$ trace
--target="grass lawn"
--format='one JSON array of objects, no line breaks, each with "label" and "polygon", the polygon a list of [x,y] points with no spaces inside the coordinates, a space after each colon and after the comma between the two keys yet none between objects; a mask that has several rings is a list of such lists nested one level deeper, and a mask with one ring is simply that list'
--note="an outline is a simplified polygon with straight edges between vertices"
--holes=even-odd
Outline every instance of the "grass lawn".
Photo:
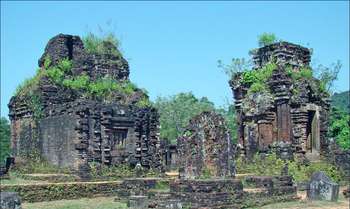
[{"label": "grass lawn", "polygon": [[[23,209],[127,209],[126,203],[114,202],[114,197],[99,197],[97,198],[90,198],[92,199],[85,198],[74,200],[63,200],[46,202],[30,203],[23,203],[22,205]],[[262,207],[254,208],[254,207],[250,209],[349,209],[349,200],[347,200],[341,195],[339,195],[339,199],[337,202],[319,201],[306,201],[304,198],[298,201],[294,201],[281,203],[277,203],[266,205]]]},{"label": "grass lawn", "polygon": [[310,201],[306,200],[306,192],[304,191],[299,191],[298,194],[301,198],[300,200],[296,201],[277,203],[266,205],[262,207],[256,208],[250,208],[253,209],[349,209],[350,207],[349,199],[345,199],[345,198],[341,193],[341,192],[345,187],[340,189],[339,194],[339,198],[337,202],[323,201]]},{"label": "grass lawn", "polygon": [[115,197],[99,197],[97,198],[85,198],[73,200],[67,200],[51,201],[47,202],[27,203],[23,203],[22,206],[23,209],[127,209],[126,203],[114,202]]},{"label": "grass lawn", "polygon": [[349,201],[346,201],[343,197],[343,200],[339,199],[338,202],[318,201],[305,201],[305,200],[280,203],[272,204],[261,207],[260,209],[349,209]]},{"label": "grass lawn", "polygon": [[10,184],[10,185],[21,184],[28,184],[43,183],[47,183],[47,181],[37,181],[24,179],[18,176],[12,175],[11,174],[9,179],[1,179],[0,182],[1,185]]}]

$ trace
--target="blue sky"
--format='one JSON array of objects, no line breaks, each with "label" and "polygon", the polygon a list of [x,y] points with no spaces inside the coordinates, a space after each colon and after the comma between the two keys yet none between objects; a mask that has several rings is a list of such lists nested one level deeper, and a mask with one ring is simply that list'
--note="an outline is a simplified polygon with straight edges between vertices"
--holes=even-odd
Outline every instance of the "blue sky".
[{"label": "blue sky", "polygon": [[222,59],[225,63],[229,63],[232,57],[248,57],[248,50],[257,47],[257,36],[264,32],[272,32],[282,39],[297,43],[314,49],[313,60],[320,64],[329,65],[337,60],[341,60],[343,67],[335,86],[337,91],[349,90],[349,2],[229,2],[95,2],[5,2],[1,1],[1,116],[6,116],[8,112],[7,104],[17,85],[21,83],[24,79],[34,75],[37,68],[37,61],[43,53],[45,45],[49,39],[59,33],[83,35],[87,32],[96,30],[98,25],[104,26],[110,20],[116,33],[122,43],[123,56],[128,59],[131,71],[131,80],[139,86],[147,89],[151,97],[172,95],[176,93],[192,91],[197,97],[206,96],[218,106],[224,105],[227,99],[232,102],[232,94],[227,82],[227,77],[217,66],[217,60]]}]

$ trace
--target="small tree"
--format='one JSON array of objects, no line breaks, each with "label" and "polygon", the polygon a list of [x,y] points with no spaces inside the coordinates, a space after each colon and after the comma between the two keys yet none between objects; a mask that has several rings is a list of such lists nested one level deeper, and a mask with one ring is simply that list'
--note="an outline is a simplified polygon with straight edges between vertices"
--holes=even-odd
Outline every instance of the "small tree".
[{"label": "small tree", "polygon": [[233,58],[231,62],[231,64],[226,65],[220,60],[218,60],[218,67],[222,69],[225,74],[231,79],[233,75],[239,72],[243,72],[248,70],[251,69],[252,64],[251,60],[247,60],[244,58]]},{"label": "small tree", "polygon": [[337,62],[328,67],[321,64],[314,68],[314,70],[317,74],[317,78],[321,81],[321,88],[323,88],[323,89],[331,94],[333,90],[334,85],[334,81],[337,80],[338,76],[338,74],[342,66],[341,62],[338,60]]},{"label": "small tree", "polygon": [[277,38],[274,33],[266,33],[266,32],[258,36],[258,43],[260,47],[266,46],[267,45],[272,44],[277,42]]}]

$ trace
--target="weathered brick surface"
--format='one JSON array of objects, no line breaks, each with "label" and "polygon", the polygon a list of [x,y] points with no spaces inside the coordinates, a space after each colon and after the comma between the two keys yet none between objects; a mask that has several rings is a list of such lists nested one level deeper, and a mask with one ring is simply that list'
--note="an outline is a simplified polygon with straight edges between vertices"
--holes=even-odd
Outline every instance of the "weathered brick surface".
[{"label": "weathered brick surface", "polygon": [[[89,170],[87,163],[93,161],[108,165],[128,164],[133,165],[140,162],[142,166],[149,168],[162,169],[160,148],[159,129],[159,116],[156,109],[149,107],[141,108],[134,104],[146,95],[138,88],[131,94],[115,91],[109,101],[102,101],[97,98],[88,98],[78,90],[70,89],[54,83],[44,75],[32,91],[39,97],[42,116],[38,117],[34,114],[29,93],[12,97],[9,104],[11,125],[13,155],[18,156],[29,154],[34,150],[53,164],[63,167],[69,167],[81,171],[80,174],[85,175]],[[49,41],[42,56],[39,61],[40,70],[45,70],[43,66],[45,57],[50,57],[53,66],[63,59],[69,59],[73,65],[70,73],[77,76],[84,73],[89,75],[91,81],[107,76],[120,81],[129,81],[129,67],[127,62],[121,55],[109,54],[89,54],[84,49],[83,43],[78,36],[59,34]]]},{"label": "weathered brick surface", "polygon": [[[186,180],[176,180],[170,183],[170,192],[163,192],[152,195],[149,196],[149,208],[189,208],[194,209],[205,208],[222,209],[233,208],[231,209],[240,208],[254,207],[276,202],[296,199],[296,188],[293,184],[290,176],[284,176],[266,177],[252,176],[251,178],[256,184],[253,192],[244,191],[242,181],[231,179],[224,179]],[[267,183],[270,184],[266,187]]]},{"label": "weathered brick surface", "polygon": [[228,129],[222,116],[212,112],[204,112],[191,119],[188,126],[185,131],[183,136],[178,138],[178,150],[181,160],[179,160],[180,176],[184,178],[195,178],[199,177],[205,173],[213,177],[235,176],[235,170],[233,157],[234,155],[234,148]]},{"label": "weathered brick surface", "polygon": [[229,83],[232,89],[235,102],[237,124],[238,126],[238,142],[243,146],[245,155],[250,159],[257,152],[264,152],[270,149],[274,143],[283,141],[294,146],[294,151],[300,156],[310,152],[314,155],[324,154],[328,152],[327,132],[329,107],[330,107],[329,96],[319,90],[320,83],[317,79],[313,78],[294,81],[287,71],[287,67],[291,67],[294,71],[298,71],[304,67],[309,67],[310,57],[310,52],[307,48],[287,42],[280,42],[260,48],[253,52],[254,70],[259,70],[267,63],[273,61],[277,64],[277,69],[273,71],[272,76],[267,83],[268,89],[268,93],[256,93],[248,94],[249,84],[242,83],[242,73],[236,73]]}]

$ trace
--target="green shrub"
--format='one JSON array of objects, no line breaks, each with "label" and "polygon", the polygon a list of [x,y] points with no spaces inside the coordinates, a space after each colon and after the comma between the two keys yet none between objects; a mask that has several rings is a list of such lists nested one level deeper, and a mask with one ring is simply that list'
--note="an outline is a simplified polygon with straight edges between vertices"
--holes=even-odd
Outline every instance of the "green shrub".
[{"label": "green shrub", "polygon": [[64,59],[59,61],[56,66],[50,66],[50,64],[51,62],[49,57],[46,57],[44,63],[44,65],[46,72],[47,75],[50,80],[59,85],[63,85],[62,84],[68,72],[69,73],[71,71],[73,64],[72,66],[72,61],[68,59]]},{"label": "green shrub", "polygon": [[302,68],[298,70],[293,70],[290,66],[286,68],[287,74],[290,77],[295,81],[302,79],[309,79],[313,78],[313,74],[312,69],[308,68]]},{"label": "green shrub", "polygon": [[170,189],[169,182],[167,181],[157,181],[155,187],[156,190],[168,190]]},{"label": "green shrub", "polygon": [[133,83],[129,81],[125,81],[127,82],[123,82],[123,92],[127,94],[128,95],[130,95],[134,93],[136,89],[138,89],[136,85]]},{"label": "green shrub", "polygon": [[16,158],[16,163],[14,167],[11,170],[19,175],[24,174],[39,173],[43,174],[44,173],[70,173],[71,171],[67,168],[60,168],[50,163],[46,160],[40,157],[40,156],[37,152],[33,152],[24,158]]},{"label": "green shrub", "polygon": [[33,113],[33,117],[35,120],[39,120],[40,119],[44,116],[42,104],[41,98],[37,93],[33,93],[28,99],[29,100],[28,105],[31,110]]},{"label": "green shrub", "polygon": [[186,130],[183,135],[186,137],[190,137],[192,135],[192,131],[188,130]]},{"label": "green shrub", "polygon": [[324,82],[320,82],[319,87],[320,92],[325,92],[323,93],[327,92],[325,83]]},{"label": "green shrub", "polygon": [[101,97],[104,95],[108,95],[117,90],[121,91],[122,89],[122,88],[117,82],[117,81],[111,78],[107,77],[103,78],[102,78],[94,82],[91,82],[88,86],[89,93],[94,96]]},{"label": "green shrub", "polygon": [[88,88],[89,84],[89,76],[84,74],[82,75],[71,78],[65,79],[63,81],[63,85],[68,88],[76,90],[86,90]]},{"label": "green shrub", "polygon": [[15,96],[23,96],[27,94],[32,94],[37,88],[41,79],[45,74],[46,76],[46,71],[39,68],[38,67],[36,74],[31,78],[25,79],[21,84],[17,86],[15,93]]},{"label": "green shrub", "polygon": [[[71,61],[67,59],[64,59],[58,62],[57,66],[51,66],[51,61],[49,57],[47,57],[44,62],[44,66],[46,66],[46,74],[51,81],[58,85],[62,85],[65,87],[70,89],[82,91],[82,93],[90,97],[94,98],[107,99],[112,96],[113,92],[119,92],[124,94],[129,95],[133,94],[137,88],[137,86],[129,81],[119,82],[116,80],[109,77],[105,77],[98,79],[95,81],[90,81],[90,77],[86,74],[75,76],[70,75],[71,70],[73,65]],[[141,101],[141,102],[145,104],[145,101]]]},{"label": "green shrub", "polygon": [[267,84],[268,80],[272,76],[273,72],[277,67],[277,65],[273,63],[268,63],[260,69],[248,71],[243,72],[242,76],[242,80],[244,84],[250,85],[248,92],[249,93],[263,92],[268,91],[269,88]]},{"label": "green shrub", "polygon": [[253,83],[250,87],[248,91],[248,93],[255,93],[260,92],[267,91],[267,85],[265,85],[261,83]]},{"label": "green shrub", "polygon": [[67,58],[66,58],[62,60],[58,63],[57,67],[63,71],[65,73],[66,73],[70,72],[73,66],[72,61],[71,61]]},{"label": "green shrub", "polygon": [[198,179],[209,179],[213,177],[212,171],[208,168],[206,167],[205,166],[202,170],[202,172],[200,176],[199,175]]},{"label": "green shrub", "polygon": [[271,33],[266,33],[266,32],[258,36],[258,43],[260,47],[275,43],[277,42],[277,36],[276,38],[275,34]]},{"label": "green shrub", "polygon": [[[280,175],[285,163],[283,160],[277,158],[276,154],[272,153],[274,154],[270,154],[264,158],[257,154],[254,157],[251,162],[249,162],[241,158],[240,157],[236,162],[237,173],[251,173],[257,175],[269,175],[273,176],[276,175]],[[287,161],[288,165],[288,172],[293,178],[296,182],[300,182],[309,180],[312,174],[317,171],[323,171],[331,178],[335,181],[338,182],[342,180],[343,176],[342,172],[333,165],[327,162],[313,162],[309,165],[305,165],[300,163],[296,161]]]},{"label": "green shrub", "polygon": [[44,61],[44,66],[43,64],[44,68],[44,69],[48,69],[50,66],[52,62],[50,56],[48,55],[46,55]]},{"label": "green shrub", "polygon": [[313,73],[311,69],[309,68],[304,68],[300,69],[300,77],[310,79],[313,77]]},{"label": "green shrub", "polygon": [[260,69],[243,72],[243,78],[242,76],[243,82],[243,83],[247,84],[258,83],[265,84],[270,77],[271,77],[273,72],[277,67],[277,65],[273,63],[268,63]]},{"label": "green shrub", "polygon": [[91,169],[90,172],[92,179],[106,179],[113,180],[123,178],[136,176],[135,175],[134,168],[133,170],[130,166],[122,164],[122,165],[111,166],[103,165],[101,167],[101,164],[94,162],[93,162],[89,164]]},{"label": "green shrub", "polygon": [[148,98],[146,97],[144,97],[136,103],[136,107],[137,106],[141,108],[144,108],[152,106],[151,105],[151,104]]},{"label": "green shrub", "polygon": [[64,70],[63,72],[60,68],[56,67],[52,67],[46,70],[47,71],[47,75],[51,81],[52,81],[57,84],[61,84],[64,78]]},{"label": "green shrub", "polygon": [[242,74],[243,83],[247,84],[251,84],[257,81],[256,73],[254,72],[257,72],[253,70],[251,71],[247,71]]},{"label": "green shrub", "polygon": [[120,44],[118,39],[117,39],[113,33],[109,33],[101,37],[99,37],[92,33],[88,33],[84,38],[83,36],[83,41],[85,49],[88,53],[95,54],[112,54],[117,56],[121,56],[121,54],[118,48]]}]

